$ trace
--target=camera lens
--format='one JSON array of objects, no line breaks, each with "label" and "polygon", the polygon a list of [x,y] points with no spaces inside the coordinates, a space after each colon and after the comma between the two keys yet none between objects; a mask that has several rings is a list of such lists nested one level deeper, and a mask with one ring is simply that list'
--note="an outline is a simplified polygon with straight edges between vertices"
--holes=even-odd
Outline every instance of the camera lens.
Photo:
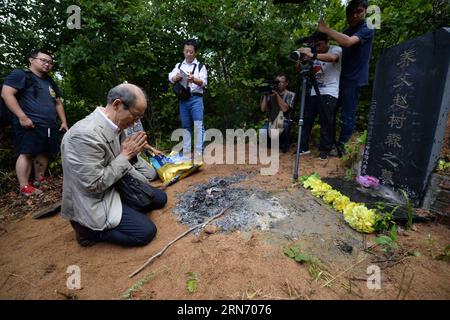
[{"label": "camera lens", "polygon": [[289,56],[289,60],[296,62],[296,61],[300,60],[301,56],[301,53],[296,50],[297,51],[293,51]]}]

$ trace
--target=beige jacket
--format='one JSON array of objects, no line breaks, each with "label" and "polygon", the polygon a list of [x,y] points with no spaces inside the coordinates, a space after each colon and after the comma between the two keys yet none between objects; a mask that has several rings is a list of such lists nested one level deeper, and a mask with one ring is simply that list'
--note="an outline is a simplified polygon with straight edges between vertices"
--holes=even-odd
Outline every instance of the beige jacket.
[{"label": "beige jacket", "polygon": [[125,137],[123,132],[119,135],[110,126],[105,118],[100,114],[101,110],[97,108],[94,112],[78,122],[64,135],[61,146],[61,153],[63,172],[63,197],[61,214],[64,218],[75,221],[93,230],[101,230],[115,228],[120,222],[123,211],[119,194],[112,186],[128,172],[137,178],[145,182],[156,177],[156,172],[151,165],[140,157],[134,167],[120,152],[120,143]]}]

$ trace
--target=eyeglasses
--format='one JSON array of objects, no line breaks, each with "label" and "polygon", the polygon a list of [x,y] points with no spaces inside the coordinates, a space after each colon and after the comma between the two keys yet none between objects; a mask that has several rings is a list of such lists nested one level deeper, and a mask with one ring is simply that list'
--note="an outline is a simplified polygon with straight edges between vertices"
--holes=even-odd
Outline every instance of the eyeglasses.
[{"label": "eyeglasses", "polygon": [[143,118],[144,114],[136,113],[134,113],[130,110],[132,109],[128,109],[128,110],[132,116],[133,116],[135,120],[138,120]]},{"label": "eyeglasses", "polygon": [[48,60],[43,58],[34,58],[39,60],[44,64],[48,64],[49,66],[53,65],[53,61],[52,60]]}]

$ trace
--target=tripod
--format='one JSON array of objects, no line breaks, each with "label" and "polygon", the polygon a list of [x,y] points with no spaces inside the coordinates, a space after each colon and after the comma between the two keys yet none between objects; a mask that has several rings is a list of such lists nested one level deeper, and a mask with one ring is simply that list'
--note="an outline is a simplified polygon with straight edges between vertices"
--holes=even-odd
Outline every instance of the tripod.
[{"label": "tripod", "polygon": [[312,63],[311,59],[300,63],[299,79],[298,84],[296,95],[296,103],[300,100],[297,98],[301,95],[299,107],[298,135],[297,142],[297,146],[294,166],[293,181],[295,182],[298,178],[299,159],[300,157],[301,139],[305,104],[306,92],[308,88],[308,95],[310,95],[310,90],[311,86],[313,86],[319,99],[319,104],[321,104],[320,94],[315,76],[313,72]]}]

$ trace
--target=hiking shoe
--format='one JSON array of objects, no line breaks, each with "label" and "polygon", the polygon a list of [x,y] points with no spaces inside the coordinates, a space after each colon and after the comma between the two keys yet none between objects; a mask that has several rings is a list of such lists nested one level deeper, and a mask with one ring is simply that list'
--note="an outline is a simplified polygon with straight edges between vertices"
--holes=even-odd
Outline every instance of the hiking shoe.
[{"label": "hiking shoe", "polygon": [[28,184],[24,186],[20,189],[20,192],[22,195],[29,196],[41,194],[43,191],[36,188],[29,184]]},{"label": "hiking shoe", "polygon": [[321,151],[318,158],[320,160],[327,160],[328,156],[327,152]]}]

